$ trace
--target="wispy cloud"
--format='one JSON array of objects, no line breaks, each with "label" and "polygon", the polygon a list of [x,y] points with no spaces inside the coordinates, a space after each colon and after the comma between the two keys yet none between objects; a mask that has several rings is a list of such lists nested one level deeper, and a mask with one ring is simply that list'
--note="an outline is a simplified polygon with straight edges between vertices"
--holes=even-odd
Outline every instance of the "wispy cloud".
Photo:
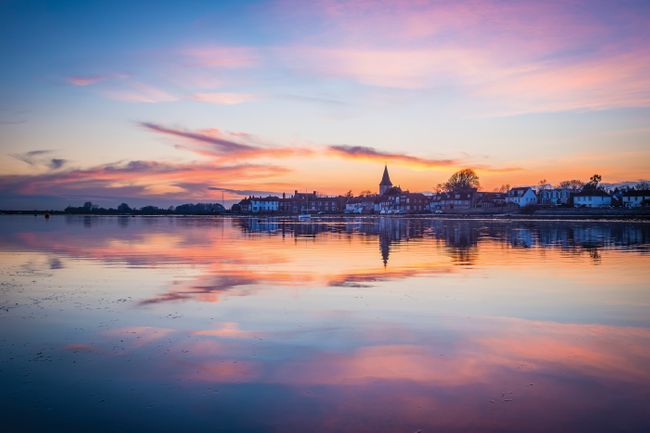
[{"label": "wispy cloud", "polygon": [[74,86],[78,86],[83,87],[114,79],[127,78],[130,74],[122,73],[109,73],[105,74],[78,75],[69,76],[65,78],[66,82]]},{"label": "wispy cloud", "polygon": [[52,158],[48,157],[54,152],[52,150],[40,149],[17,154],[9,154],[14,158],[23,162],[33,167],[44,166],[52,170],[56,170],[62,168],[68,161],[62,158]]},{"label": "wispy cloud", "polygon": [[240,104],[246,102],[256,99],[255,95],[248,93],[240,93],[218,92],[205,92],[203,93],[196,93],[193,95],[193,99],[198,101],[211,103],[215,104],[232,105]]},{"label": "wispy cloud", "polygon": [[361,159],[383,162],[396,162],[418,167],[429,168],[442,167],[458,165],[458,161],[451,159],[431,159],[404,154],[381,151],[372,147],[362,146],[334,145],[328,147],[328,151],[333,155],[346,158]]},{"label": "wispy cloud", "polygon": [[232,194],[240,196],[261,195],[259,196],[274,195],[279,195],[280,193],[272,191],[257,190],[249,189],[236,189],[217,187],[208,187],[209,190],[217,191],[221,191]]},{"label": "wispy cloud", "polygon": [[288,173],[289,169],[275,165],[238,164],[228,165],[189,163],[175,163],[151,161],[127,161],[113,163],[82,169],[70,169],[31,175],[0,175],[0,197],[8,195],[37,196],[54,196],[64,198],[102,197],[119,199],[129,197],[158,199],[163,198],[176,198],[184,200],[204,200],[219,196],[213,188],[213,184],[234,185],[233,191],[243,184],[254,183]]},{"label": "wispy cloud", "polygon": [[66,81],[70,84],[76,86],[88,86],[106,80],[108,77],[104,75],[91,75],[87,76],[74,76],[66,77]]},{"label": "wispy cloud", "polygon": [[188,48],[181,50],[181,54],[189,59],[191,64],[198,66],[229,68],[246,68],[258,65],[260,62],[259,54],[255,48],[251,47],[215,46],[201,46]]},{"label": "wispy cloud", "polygon": [[191,131],[167,127],[157,124],[149,122],[143,122],[139,125],[149,130],[159,133],[188,140],[189,145],[179,146],[183,148],[205,156],[216,157],[229,156],[235,158],[278,157],[292,155],[303,155],[311,153],[311,150],[299,147],[263,147],[258,145],[243,143],[242,140],[251,140],[251,135],[244,133],[225,133],[216,128],[197,131]]},{"label": "wispy cloud", "polygon": [[53,158],[49,161],[48,165],[51,169],[55,170],[63,167],[67,162],[67,160],[60,158]]},{"label": "wispy cloud", "polygon": [[132,82],[130,83],[125,83],[119,87],[103,90],[103,95],[110,99],[127,102],[142,103],[151,103],[170,102],[177,101],[179,97],[157,87],[150,85],[137,82]]},{"label": "wispy cloud", "polygon": [[34,150],[16,154],[11,154],[12,157],[16,159],[26,163],[30,165],[35,165],[41,161],[43,156],[47,155],[52,153],[52,150],[41,149],[39,150]]}]

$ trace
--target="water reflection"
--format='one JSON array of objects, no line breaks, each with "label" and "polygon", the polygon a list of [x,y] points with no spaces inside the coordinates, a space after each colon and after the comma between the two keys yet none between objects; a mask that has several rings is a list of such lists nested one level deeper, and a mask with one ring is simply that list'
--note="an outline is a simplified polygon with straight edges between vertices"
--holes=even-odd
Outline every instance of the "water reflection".
[{"label": "water reflection", "polygon": [[278,219],[56,217],[49,220],[2,216],[0,247],[2,274],[0,313],[0,377],[4,385],[0,395],[7,431],[313,431],[317,432],[474,431],[647,431],[650,425],[646,404],[650,389],[650,271],[648,265],[650,225],[642,223],[503,221],[373,218],[330,219],[307,222]]}]

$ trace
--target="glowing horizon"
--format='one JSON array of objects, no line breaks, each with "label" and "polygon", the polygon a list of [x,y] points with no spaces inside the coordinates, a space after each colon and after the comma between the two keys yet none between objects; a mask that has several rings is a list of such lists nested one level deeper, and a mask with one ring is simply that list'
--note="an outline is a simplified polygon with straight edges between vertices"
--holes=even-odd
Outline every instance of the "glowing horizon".
[{"label": "glowing horizon", "polygon": [[412,191],[429,192],[460,168],[475,168],[485,191],[504,185],[536,185],[542,178],[553,184],[569,179],[585,180],[597,172],[607,184],[650,179],[650,6],[646,3],[574,2],[570,4],[527,2],[463,1],[447,4],[436,2],[324,2],[210,2],[152,8],[125,3],[109,8],[100,3],[6,3],[2,5],[2,48],[11,67],[0,70],[0,94],[4,103],[0,112],[0,208],[59,208],[89,200],[102,203],[163,204],[198,201],[237,200],[246,195],[314,190],[327,195],[376,191],[385,162],[394,183]]}]

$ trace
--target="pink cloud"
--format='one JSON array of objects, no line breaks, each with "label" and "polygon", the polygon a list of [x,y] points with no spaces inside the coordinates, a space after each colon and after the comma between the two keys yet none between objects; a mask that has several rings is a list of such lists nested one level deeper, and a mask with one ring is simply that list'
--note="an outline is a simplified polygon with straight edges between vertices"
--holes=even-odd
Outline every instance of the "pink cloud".
[{"label": "pink cloud", "polygon": [[235,322],[225,322],[215,329],[201,330],[192,332],[194,335],[218,337],[236,339],[246,339],[258,337],[260,334],[254,332],[242,330],[239,328],[239,324]]},{"label": "pink cloud", "polygon": [[75,76],[67,77],[66,80],[68,83],[77,86],[86,86],[97,83],[103,81],[108,77],[100,75],[94,75],[92,76]]},{"label": "pink cloud", "polygon": [[248,47],[209,46],[202,47],[190,48],[180,51],[183,55],[190,58],[195,65],[211,67],[234,68],[247,68],[255,66],[259,64],[259,56],[255,49]]},{"label": "pink cloud", "polygon": [[66,77],[65,79],[69,84],[82,87],[92,85],[101,82],[113,79],[124,78],[128,77],[128,74],[122,73],[113,73],[109,74],[83,75],[78,75]]},{"label": "pink cloud", "polygon": [[132,82],[122,87],[106,90],[102,93],[107,97],[114,100],[129,102],[144,103],[151,103],[170,102],[178,100],[178,97],[166,91],[147,84]]},{"label": "pink cloud", "polygon": [[388,161],[429,168],[458,165],[457,161],[450,159],[431,159],[413,156],[404,154],[381,151],[371,147],[363,146],[333,145],[328,147],[328,151],[332,154],[336,156],[355,159],[365,159],[375,161],[387,162]]},{"label": "pink cloud", "polygon": [[391,1],[382,2],[380,8],[373,2],[357,1],[353,2],[321,1],[297,6],[281,7],[281,13],[319,22],[327,30],[297,45],[278,47],[272,53],[293,70],[320,77],[351,80],[364,85],[405,89],[432,89],[449,86],[472,101],[467,110],[513,113],[650,106],[650,63],[643,23],[624,7],[612,7],[607,20],[589,10],[583,1],[566,4],[531,2],[461,1],[450,4]]},{"label": "pink cloud", "polygon": [[212,103],[216,104],[231,105],[241,104],[242,103],[251,101],[257,98],[255,95],[248,93],[239,93],[217,92],[208,92],[204,93],[198,93],[194,94],[193,98],[198,101]]},{"label": "pink cloud", "polygon": [[215,128],[193,131],[168,127],[144,121],[141,126],[152,131],[170,136],[186,139],[188,144],[176,146],[204,156],[215,158],[227,155],[233,158],[277,157],[295,155],[306,155],[311,153],[310,149],[299,147],[264,147],[252,142],[256,139],[248,133],[227,133]]}]

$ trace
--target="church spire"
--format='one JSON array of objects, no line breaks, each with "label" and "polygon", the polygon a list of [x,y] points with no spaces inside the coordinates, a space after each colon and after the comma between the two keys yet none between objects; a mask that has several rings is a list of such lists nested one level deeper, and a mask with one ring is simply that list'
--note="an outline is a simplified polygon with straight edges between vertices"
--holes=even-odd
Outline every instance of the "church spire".
[{"label": "church spire", "polygon": [[379,185],[379,194],[383,194],[391,188],[393,184],[392,183],[388,172],[387,165],[385,165],[385,167],[381,181]]}]

